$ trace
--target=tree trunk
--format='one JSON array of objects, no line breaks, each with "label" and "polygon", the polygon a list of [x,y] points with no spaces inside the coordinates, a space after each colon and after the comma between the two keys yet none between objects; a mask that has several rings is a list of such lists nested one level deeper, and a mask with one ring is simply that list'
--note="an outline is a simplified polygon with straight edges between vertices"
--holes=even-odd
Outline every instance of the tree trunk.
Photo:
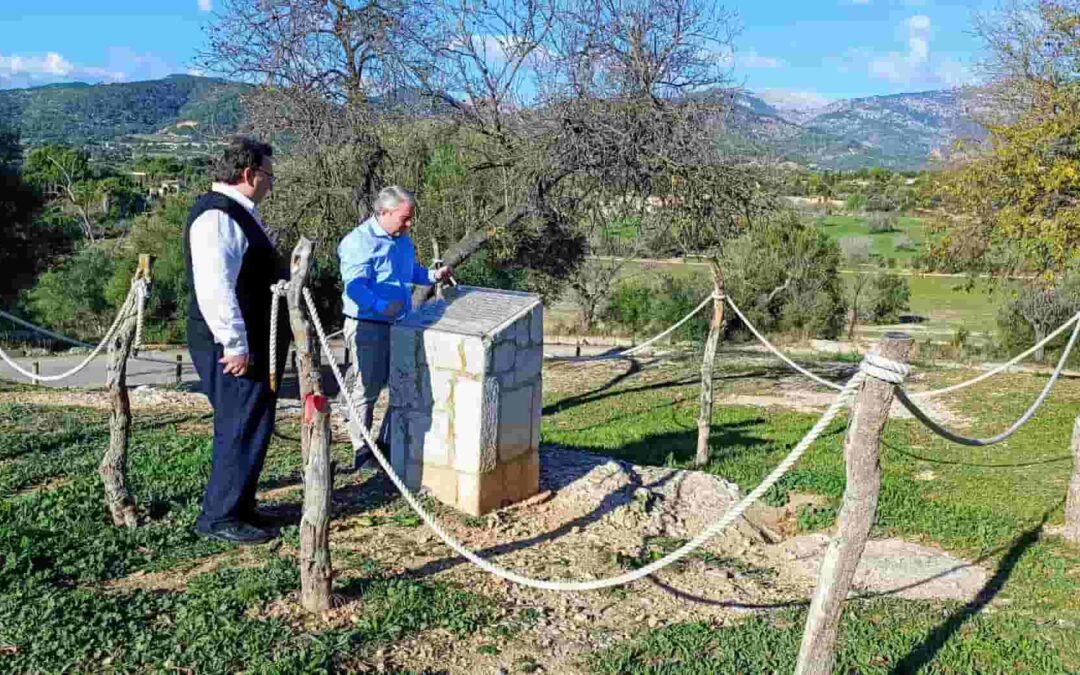
[{"label": "tree trunk", "polygon": [[697,443],[694,466],[703,466],[708,463],[710,458],[709,441],[713,402],[713,380],[712,375],[716,352],[724,319],[724,284],[723,273],[716,259],[710,262],[716,296],[713,300],[713,309],[708,336],[706,340],[701,370],[701,383]]},{"label": "tree trunk", "polygon": [[1073,474],[1069,486],[1066,500],[1064,537],[1075,545],[1080,546],[1080,416],[1075,420],[1072,441],[1072,450],[1074,458]]},{"label": "tree trunk", "polygon": [[[831,673],[835,658],[835,641],[843,603],[848,594],[875,517],[880,487],[880,441],[894,396],[893,385],[880,380],[868,378],[858,394],[852,412],[844,447],[847,483],[835,533],[831,540],[820,569],[817,588],[809,610],[796,671],[796,675],[827,675]],[[879,347],[881,356],[895,361],[906,362],[913,342],[908,335],[900,333],[886,333]]]},{"label": "tree trunk", "polygon": [[320,371],[320,354],[312,326],[305,315],[305,303],[302,292],[309,269],[313,244],[303,235],[293,251],[291,266],[291,282],[288,293],[289,316],[298,367],[298,379],[304,412],[301,430],[301,446],[304,483],[304,506],[300,529],[300,544],[301,604],[309,612],[320,613],[330,608],[333,573],[329,545],[330,510],[333,484],[330,444],[331,439],[330,406],[321,386]]},{"label": "tree trunk", "polygon": [[[133,345],[137,316],[133,310],[129,310],[107,348],[108,357],[106,382],[111,404],[109,421],[110,441],[98,469],[104,487],[105,501],[115,526],[134,528],[138,523],[135,502],[126,486],[126,465],[131,426],[130,401],[126,384],[126,367]],[[150,277],[150,256],[140,255],[135,279]]]}]

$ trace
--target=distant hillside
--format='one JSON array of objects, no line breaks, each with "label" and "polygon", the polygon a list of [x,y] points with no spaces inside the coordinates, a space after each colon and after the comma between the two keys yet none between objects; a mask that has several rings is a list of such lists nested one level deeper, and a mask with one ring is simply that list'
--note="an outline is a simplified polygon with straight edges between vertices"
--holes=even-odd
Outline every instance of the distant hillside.
[{"label": "distant hillside", "polygon": [[[740,93],[732,100],[726,92],[707,92],[700,95],[709,97],[719,95],[730,108],[724,120],[725,132],[717,142],[735,152],[772,154],[805,165],[828,169],[852,169],[875,166],[899,169],[921,169],[959,138],[982,138],[983,132],[970,118],[971,97],[950,90],[841,100],[821,108],[787,109],[777,107],[750,93]],[[242,116],[240,97],[250,86],[218,79],[175,74],[160,80],[104,85],[60,84],[17,90],[0,90],[0,126],[18,126],[24,145],[48,142],[82,143],[164,131],[195,138],[219,137],[237,130]],[[407,91],[372,101],[382,107],[404,106],[415,114],[420,108],[416,94]],[[425,114],[445,113],[445,104],[432,104]]]},{"label": "distant hillside", "polygon": [[897,169],[919,169],[925,167],[957,140],[963,138],[983,139],[985,132],[969,115],[974,102],[970,95],[953,91],[931,91],[927,92],[842,100],[818,109],[783,110],[749,93],[740,94],[727,120],[728,133],[725,142],[744,149],[748,147],[781,156],[800,163],[831,169],[852,169],[873,166],[880,166]]},{"label": "distant hillside", "polygon": [[236,131],[241,119],[240,96],[249,86],[217,79],[184,75],[174,75],[158,80],[126,83],[93,85],[82,83],[58,84],[26,89],[0,90],[0,124],[18,128],[24,145],[49,142],[78,143],[106,140],[133,134],[150,134],[171,127],[181,134],[213,137]]}]

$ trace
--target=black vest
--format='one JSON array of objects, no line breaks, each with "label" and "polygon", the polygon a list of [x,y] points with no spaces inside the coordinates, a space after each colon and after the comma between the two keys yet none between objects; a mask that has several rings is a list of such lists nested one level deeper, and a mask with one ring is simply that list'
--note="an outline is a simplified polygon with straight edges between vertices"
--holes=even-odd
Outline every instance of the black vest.
[{"label": "black vest", "polygon": [[[215,192],[207,192],[198,198],[190,212],[183,234],[189,296],[187,338],[190,349],[200,351],[215,351],[215,340],[199,308],[195,291],[190,240],[190,229],[195,220],[206,211],[217,210],[224,212],[239,225],[248,242],[236,283],[237,300],[246,329],[249,349],[254,360],[247,377],[266,378],[269,350],[271,295],[270,286],[280,279],[287,278],[274,245],[256,220],[242,205],[225,195]],[[277,352],[279,373],[288,350],[290,333],[287,307],[280,300]]]}]

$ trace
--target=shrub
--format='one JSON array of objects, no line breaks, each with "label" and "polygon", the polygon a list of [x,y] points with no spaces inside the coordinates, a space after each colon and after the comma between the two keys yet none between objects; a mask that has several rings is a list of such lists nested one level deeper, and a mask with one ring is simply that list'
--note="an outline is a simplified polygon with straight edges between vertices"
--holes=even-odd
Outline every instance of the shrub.
[{"label": "shrub", "polygon": [[871,323],[884,324],[896,323],[899,319],[900,314],[909,309],[910,291],[907,279],[899,275],[888,273],[875,275],[871,281],[868,308],[868,319]]},{"label": "shrub", "polygon": [[871,238],[864,236],[846,236],[839,239],[838,245],[843,254],[844,258],[854,263],[861,263],[866,261],[870,258],[871,244]]},{"label": "shrub", "polygon": [[114,319],[119,303],[127,293],[126,289],[118,296],[108,292],[117,261],[102,245],[82,247],[73,255],[42,274],[27,293],[26,302],[34,321],[84,340],[91,340],[101,337]]},{"label": "shrub", "polygon": [[[630,333],[638,335],[660,331],[675,323],[701,302],[712,286],[708,279],[690,279],[663,275],[650,281],[630,281],[622,283],[613,293],[603,316],[605,320]],[[702,340],[707,334],[710,314],[706,311],[700,313],[677,330],[671,337],[675,340]]]},{"label": "shrub", "polygon": [[[727,290],[755,325],[766,331],[799,331],[806,335],[834,338],[839,334],[844,324],[845,306],[839,274],[841,256],[839,247],[811,225],[800,220],[793,213],[783,213],[761,223],[729,245],[722,260]],[[729,327],[738,328],[737,322],[729,322]]]},{"label": "shrub", "polygon": [[867,215],[867,221],[869,232],[872,234],[888,233],[896,231],[897,217],[894,213],[886,212],[872,212]]},{"label": "shrub", "polygon": [[[1080,277],[1072,275],[1054,287],[1027,285],[1015,290],[1013,297],[1001,305],[996,318],[999,339],[1006,351],[1013,352],[1025,349],[1048,334],[1080,309]],[[1051,352],[1058,351],[1068,339],[1067,333],[1053,341],[1048,347]],[[1035,356],[1038,361],[1044,357],[1041,349]]]}]

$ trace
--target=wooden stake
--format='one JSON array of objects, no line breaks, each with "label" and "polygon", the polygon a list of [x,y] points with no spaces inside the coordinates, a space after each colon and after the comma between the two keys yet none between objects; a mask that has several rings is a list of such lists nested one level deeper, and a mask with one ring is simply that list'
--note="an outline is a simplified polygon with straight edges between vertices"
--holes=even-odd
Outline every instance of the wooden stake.
[{"label": "wooden stake", "polygon": [[301,601],[303,607],[314,614],[330,609],[333,573],[329,545],[330,510],[333,480],[330,447],[331,436],[330,405],[321,387],[319,345],[305,313],[305,303],[302,292],[309,269],[313,245],[306,237],[301,237],[292,254],[290,287],[288,293],[289,318],[298,368],[298,380],[304,411],[301,429],[301,447],[304,481],[304,506],[300,529],[300,545]]},{"label": "wooden stake", "polygon": [[701,379],[697,444],[695,458],[695,466],[702,466],[708,463],[710,458],[709,441],[713,403],[713,385],[712,376],[715,357],[724,320],[724,283],[722,271],[717,261],[711,259],[710,264],[713,278],[715,295],[709,333],[706,341],[701,370]]},{"label": "wooden stake", "polygon": [[182,383],[182,355],[178,354],[176,358],[175,377],[177,387]]},{"label": "wooden stake", "polygon": [[1074,424],[1072,439],[1072,449],[1074,457],[1074,463],[1073,474],[1068,488],[1065,511],[1065,527],[1063,535],[1066,539],[1076,545],[1080,547],[1080,417],[1078,417]]},{"label": "wooden stake", "polygon": [[[893,385],[874,378],[868,378],[857,395],[849,424],[844,446],[847,482],[836,531],[825,554],[819,574],[817,589],[809,610],[796,671],[796,675],[829,675],[835,660],[835,641],[843,604],[849,591],[875,517],[880,487],[880,442],[894,396]],[[893,361],[906,362],[914,341],[907,334],[887,332],[878,348],[880,355]]]},{"label": "wooden stake", "polygon": [[[97,470],[103,482],[106,503],[115,526],[134,528],[138,523],[135,502],[126,486],[126,465],[131,426],[130,403],[126,382],[126,366],[132,350],[137,318],[135,311],[130,311],[122,320],[117,332],[107,346],[108,359],[106,381],[111,404],[109,423],[110,433],[110,443]],[[150,280],[151,260],[148,255],[140,255],[135,280],[143,278]]]}]

